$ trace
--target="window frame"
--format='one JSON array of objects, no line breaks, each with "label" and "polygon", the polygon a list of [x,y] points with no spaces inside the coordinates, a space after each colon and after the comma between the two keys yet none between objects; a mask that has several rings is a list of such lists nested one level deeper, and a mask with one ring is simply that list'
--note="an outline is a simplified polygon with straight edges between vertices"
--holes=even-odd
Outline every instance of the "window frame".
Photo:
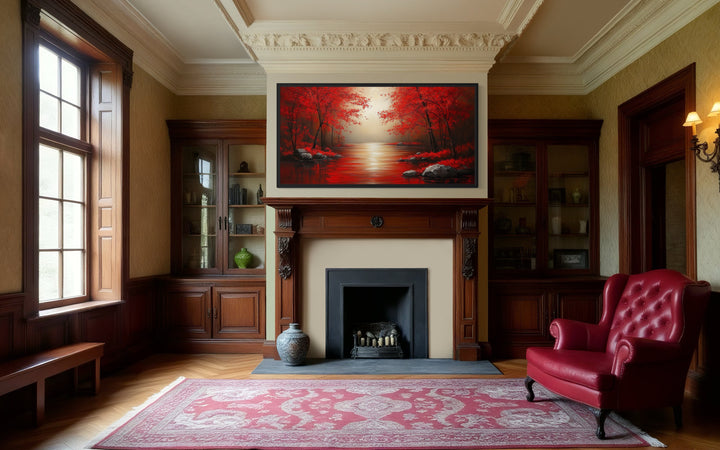
[{"label": "window frame", "polygon": [[[132,51],[104,29],[69,0],[22,0],[23,48],[23,270],[24,314],[26,318],[37,317],[40,311],[96,300],[122,300],[128,272],[128,189],[129,159],[129,120],[130,88],[132,84]],[[38,285],[39,247],[39,207],[39,147],[41,143],[63,150],[86,152],[85,215],[86,231],[85,236],[86,296],[40,302]],[[38,49],[42,44],[82,69],[81,116],[85,116],[79,140],[39,126],[39,102]],[[113,99],[108,105],[102,104],[102,95]],[[104,179],[113,179],[113,184],[102,184]]]}]

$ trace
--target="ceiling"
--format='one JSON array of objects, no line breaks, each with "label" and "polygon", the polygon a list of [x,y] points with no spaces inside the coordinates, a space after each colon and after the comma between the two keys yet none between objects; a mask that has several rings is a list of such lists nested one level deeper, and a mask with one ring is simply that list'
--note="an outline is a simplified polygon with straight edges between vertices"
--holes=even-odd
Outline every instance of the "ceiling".
[{"label": "ceiling", "polygon": [[273,71],[293,71],[312,63],[345,67],[347,71],[368,70],[412,70],[425,64],[441,65],[446,70],[476,70],[488,72],[490,94],[586,94],[709,8],[719,0],[288,0],[75,0],[77,4],[134,50],[136,63],[174,92],[181,95],[266,94],[266,73]]}]

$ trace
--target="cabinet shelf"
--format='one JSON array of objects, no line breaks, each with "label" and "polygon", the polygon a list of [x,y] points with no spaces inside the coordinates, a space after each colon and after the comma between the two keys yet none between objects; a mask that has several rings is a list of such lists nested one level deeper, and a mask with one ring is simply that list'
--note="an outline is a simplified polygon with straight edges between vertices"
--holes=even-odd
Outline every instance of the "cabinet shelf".
[{"label": "cabinet shelf", "polygon": [[536,206],[536,202],[497,202],[493,204],[498,207],[532,207]]},{"label": "cabinet shelf", "polygon": [[590,204],[586,203],[550,203],[549,202],[548,207],[555,208],[559,207],[566,208],[564,207],[571,208],[588,208]]},{"label": "cabinet shelf", "polygon": [[233,177],[247,177],[251,178],[256,177],[260,177],[264,178],[266,173],[262,172],[233,172],[229,174],[229,175]]},{"label": "cabinet shelf", "polygon": [[551,178],[578,177],[587,177],[589,176],[589,172],[585,171],[581,171],[577,172],[558,172],[550,173],[549,176]]},{"label": "cabinet shelf", "polygon": [[500,171],[496,172],[495,176],[500,177],[510,177],[514,178],[519,177],[533,177],[537,174],[534,170],[530,171],[520,171],[510,170],[508,171]]}]

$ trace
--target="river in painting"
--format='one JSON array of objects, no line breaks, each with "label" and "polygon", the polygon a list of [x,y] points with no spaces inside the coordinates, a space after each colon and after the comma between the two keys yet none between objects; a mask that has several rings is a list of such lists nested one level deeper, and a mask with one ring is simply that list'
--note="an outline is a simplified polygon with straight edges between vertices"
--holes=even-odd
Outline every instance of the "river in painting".
[{"label": "river in painting", "polygon": [[434,163],[426,162],[415,163],[401,160],[409,158],[418,152],[422,153],[427,151],[424,147],[389,143],[368,142],[349,144],[334,148],[333,151],[342,156],[334,159],[303,162],[292,159],[281,159],[279,166],[279,178],[283,186],[335,186],[368,185],[398,186],[452,184],[473,185],[474,176],[468,176],[438,180],[427,180],[420,176],[412,177],[402,176],[406,170],[421,170]]}]

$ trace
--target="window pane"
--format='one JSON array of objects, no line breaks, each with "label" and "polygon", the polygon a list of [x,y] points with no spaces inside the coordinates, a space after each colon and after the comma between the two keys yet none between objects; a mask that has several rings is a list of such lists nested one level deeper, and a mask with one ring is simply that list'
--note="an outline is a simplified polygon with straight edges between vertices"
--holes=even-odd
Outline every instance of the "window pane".
[{"label": "window pane", "polygon": [[84,281],[85,277],[84,264],[84,253],[81,251],[67,251],[63,253],[63,297],[67,297],[80,296],[84,294]]},{"label": "window pane", "polygon": [[63,207],[63,248],[70,249],[84,249],[83,240],[84,233],[83,212],[83,205],[75,203],[64,202]]},{"label": "window pane", "polygon": [[64,152],[63,157],[63,198],[67,200],[82,201],[84,200],[84,157],[70,152]]},{"label": "window pane", "polygon": [[39,195],[47,197],[59,197],[60,151],[44,145],[40,145],[39,150]]},{"label": "window pane", "polygon": [[62,133],[73,138],[80,139],[80,110],[79,108],[68,103],[62,102]]},{"label": "window pane", "polygon": [[39,123],[41,127],[54,131],[59,131],[59,100],[43,92],[40,93],[39,118]]},{"label": "window pane", "polygon": [[39,46],[39,75],[40,89],[55,95],[59,95],[58,88],[58,73],[59,59],[56,54],[45,47]]},{"label": "window pane", "polygon": [[75,105],[80,107],[80,72],[78,67],[63,58],[61,63],[62,77],[62,93],[61,97],[62,99]]},{"label": "window pane", "polygon": [[59,252],[40,252],[38,264],[39,282],[39,300],[42,301],[50,300],[59,298],[60,294],[59,261]]},{"label": "window pane", "polygon": [[59,219],[60,201],[45,199],[39,199],[39,234],[38,241],[40,249],[55,249],[59,248]]}]

